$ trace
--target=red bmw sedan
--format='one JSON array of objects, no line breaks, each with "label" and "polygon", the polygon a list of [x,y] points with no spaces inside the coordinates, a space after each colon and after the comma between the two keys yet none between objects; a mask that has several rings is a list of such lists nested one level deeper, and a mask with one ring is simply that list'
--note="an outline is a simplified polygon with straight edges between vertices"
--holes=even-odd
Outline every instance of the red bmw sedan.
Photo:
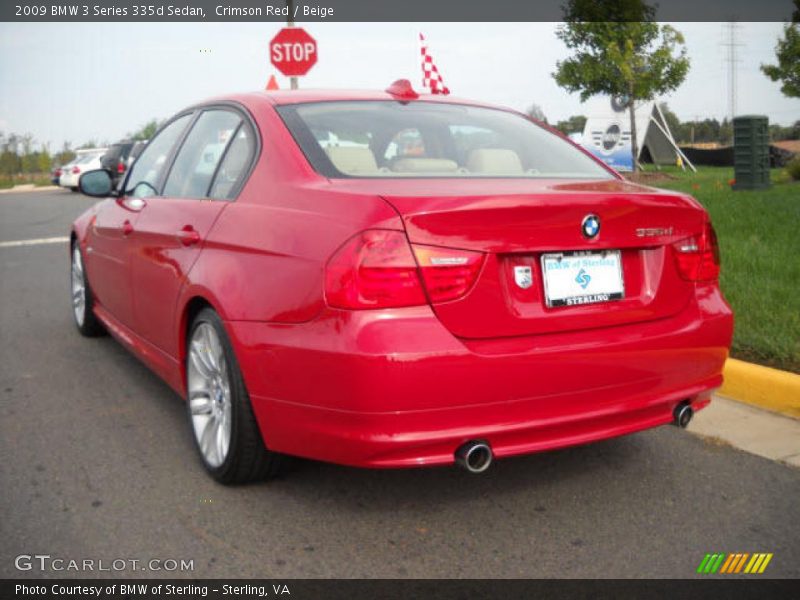
[{"label": "red bmw sedan", "polygon": [[71,287],[74,318],[81,334],[89,336],[109,332],[187,400],[188,419],[205,468],[221,483],[242,482],[274,475],[284,454],[365,467],[400,467],[459,464],[472,472],[483,472],[494,459],[586,443],[670,423],[684,426],[720,384],[732,336],[732,312],[720,292],[718,244],[706,211],[691,197],[632,184],[560,135],[514,111],[441,96],[419,96],[402,81],[382,93],[297,91],[236,95],[193,106],[175,115],[152,139],[115,191],[105,170],[83,173],[82,192],[103,198],[74,222],[71,235]]}]

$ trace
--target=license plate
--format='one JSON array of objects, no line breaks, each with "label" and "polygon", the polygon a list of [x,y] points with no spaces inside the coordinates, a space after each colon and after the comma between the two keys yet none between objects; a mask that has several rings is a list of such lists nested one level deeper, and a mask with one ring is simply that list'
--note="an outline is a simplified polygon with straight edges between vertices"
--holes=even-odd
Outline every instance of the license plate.
[{"label": "license plate", "polygon": [[548,307],[574,306],[612,301],[624,298],[624,286],[622,274],[621,254],[618,249],[601,252],[571,252],[544,254],[541,258],[546,303]]}]

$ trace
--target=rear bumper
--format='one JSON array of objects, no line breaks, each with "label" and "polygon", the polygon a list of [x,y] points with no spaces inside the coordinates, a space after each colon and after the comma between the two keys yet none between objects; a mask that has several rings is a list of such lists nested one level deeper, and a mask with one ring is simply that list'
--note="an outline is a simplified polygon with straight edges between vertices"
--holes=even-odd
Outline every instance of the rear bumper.
[{"label": "rear bumper", "polygon": [[246,322],[226,322],[265,442],[271,449],[289,454],[355,466],[392,467],[453,464],[455,448],[469,439],[487,440],[498,458],[557,448],[621,435],[671,422],[674,405],[689,399],[696,411],[708,404],[711,391],[722,384],[722,371],[732,336],[732,314],[714,285],[697,293],[697,302],[676,317],[647,323],[599,330],[531,337],[465,342],[452,336],[427,307],[377,311],[328,311],[313,321],[292,325]]}]

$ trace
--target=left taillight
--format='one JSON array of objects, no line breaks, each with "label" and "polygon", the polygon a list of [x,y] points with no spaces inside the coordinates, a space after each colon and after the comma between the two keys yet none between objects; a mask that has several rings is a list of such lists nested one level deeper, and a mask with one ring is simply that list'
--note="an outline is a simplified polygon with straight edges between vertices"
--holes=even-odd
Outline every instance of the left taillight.
[{"label": "left taillight", "polygon": [[702,234],[683,239],[673,244],[674,254],[678,271],[682,278],[689,281],[713,281],[719,278],[721,261],[717,237],[714,229],[710,222],[706,222]]},{"label": "left taillight", "polygon": [[337,308],[358,309],[385,308],[424,305],[426,300],[419,277],[416,263],[405,234],[401,231],[376,229],[361,232],[352,238],[334,254],[328,263],[325,276],[325,296],[328,304]]},{"label": "left taillight", "polygon": [[415,306],[450,301],[464,296],[472,287],[483,264],[485,254],[477,252],[423,245],[411,244],[402,230],[365,230],[352,238],[333,255],[325,270],[325,298],[330,306],[349,309],[370,309]]},{"label": "left taillight", "polygon": [[125,167],[126,169],[124,162],[120,161],[117,166],[117,173],[119,174],[123,174],[125,171]]}]

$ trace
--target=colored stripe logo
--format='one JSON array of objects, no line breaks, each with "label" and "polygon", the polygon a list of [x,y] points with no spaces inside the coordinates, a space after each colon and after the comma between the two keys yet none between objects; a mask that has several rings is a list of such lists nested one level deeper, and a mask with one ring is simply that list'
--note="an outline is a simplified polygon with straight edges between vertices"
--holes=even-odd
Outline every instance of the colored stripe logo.
[{"label": "colored stripe logo", "polygon": [[767,566],[773,557],[773,553],[707,553],[702,560],[696,571],[699,574],[763,574]]}]

